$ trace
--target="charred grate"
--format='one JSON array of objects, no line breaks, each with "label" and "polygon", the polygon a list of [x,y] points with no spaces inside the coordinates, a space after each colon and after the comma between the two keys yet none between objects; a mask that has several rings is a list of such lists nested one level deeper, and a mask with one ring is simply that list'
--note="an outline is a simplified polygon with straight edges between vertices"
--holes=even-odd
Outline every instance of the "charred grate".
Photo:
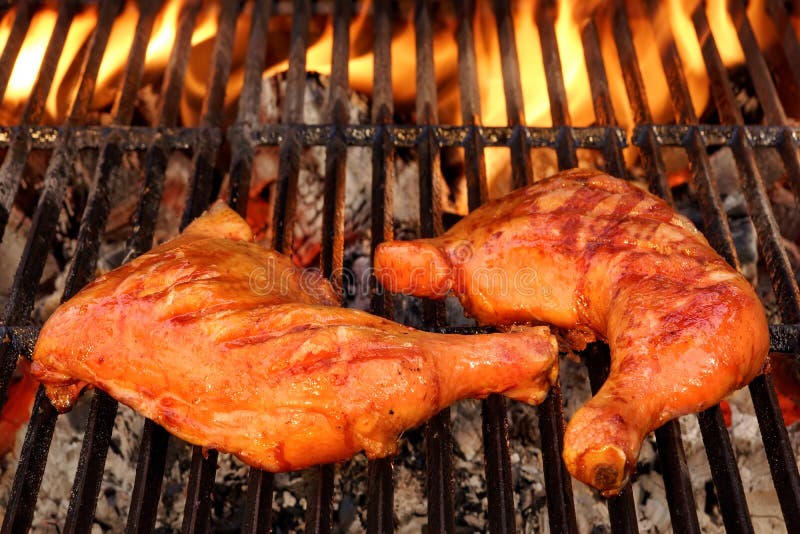
[{"label": "charred grate", "polygon": [[[474,2],[455,2],[462,126],[439,125],[433,70],[432,3],[420,0],[415,3],[416,59],[416,125],[394,124],[391,66],[392,3],[376,0],[373,8],[375,65],[371,125],[348,125],[345,112],[348,83],[348,26],[356,8],[349,2],[337,0],[313,8],[333,14],[334,26],[329,116],[324,126],[302,124],[305,65],[312,3],[253,1],[247,55],[236,123],[225,131],[221,128],[225,86],[230,73],[234,28],[243,3],[223,3],[200,127],[179,128],[177,112],[199,2],[188,2],[181,14],[174,45],[164,77],[157,120],[152,127],[130,126],[147,47],[160,2],[143,0],[124,78],[116,99],[111,127],[88,126],[84,123],[112,23],[123,2],[101,2],[97,26],[85,54],[80,83],[67,123],[58,127],[40,126],[58,59],[78,2],[62,2],[42,67],[19,125],[0,127],[0,146],[7,150],[0,171],[0,234],[4,231],[31,150],[52,150],[29,236],[3,318],[3,343],[0,349],[0,400],[4,401],[18,355],[29,356],[36,330],[26,326],[72,168],[69,160],[81,149],[98,150],[98,161],[64,295],[67,299],[92,279],[102,231],[110,210],[108,186],[126,151],[143,151],[145,180],[125,254],[126,262],[147,250],[152,240],[170,150],[191,150],[193,173],[180,227],[184,227],[209,204],[218,151],[226,144],[230,149],[230,204],[245,215],[255,147],[279,147],[279,178],[274,222],[276,250],[290,250],[301,148],[308,146],[326,146],[325,189],[321,267],[327,277],[341,271],[344,224],[344,172],[348,146],[372,147],[372,248],[391,236],[396,148],[415,147],[420,171],[420,213],[423,238],[443,231],[438,172],[441,147],[463,147],[470,210],[488,198],[484,147],[508,147],[513,185],[518,188],[532,181],[531,148],[555,149],[560,169],[578,166],[577,149],[601,151],[608,174],[627,177],[622,149],[629,143],[624,130],[616,125],[596,23],[590,19],[581,31],[597,127],[572,127],[554,28],[553,6],[543,1],[536,12],[553,128],[524,127],[522,88],[510,5],[498,0],[493,3],[500,45],[508,127],[481,126],[473,27]],[[700,124],[692,104],[670,28],[657,22],[656,2],[646,3],[663,47],[659,50],[679,124],[655,124],[650,114],[627,13],[620,5],[614,11],[613,36],[624,71],[627,92],[637,125],[630,142],[639,148],[652,190],[672,202],[661,148],[680,147],[687,152],[710,243],[733,265],[739,264],[708,159],[708,147],[727,146],[734,152],[748,207],[785,324],[771,328],[773,350],[798,353],[798,285],[784,252],[753,152],[765,147],[779,149],[794,192],[800,192],[799,128],[789,126],[767,66],[739,0],[729,5],[767,126],[744,125],[701,5],[691,16],[701,47],[721,125]],[[749,385],[787,530],[800,532],[800,477],[769,374]],[[64,532],[87,532],[91,528],[118,403],[100,393],[93,398]],[[1,532],[22,532],[30,528],[57,415],[39,389]],[[505,400],[495,395],[483,402],[483,431],[490,531],[516,531]],[[697,415],[727,531],[754,531],[732,445],[718,406]],[[559,459],[565,423],[559,385],[538,410],[550,531],[577,531],[570,477]],[[431,531],[454,532],[454,486],[448,409],[427,424],[428,524]],[[269,19],[275,11],[292,13],[287,96],[281,125],[259,124],[258,109]],[[153,531],[170,436],[149,420],[144,429],[127,531]],[[674,530],[700,532],[679,426],[673,421],[655,432]],[[207,531],[216,454],[194,447],[182,530],[188,532]],[[368,531],[381,532],[393,530],[392,459],[369,462]],[[272,512],[272,474],[251,470],[243,531],[268,531]],[[331,530],[333,469],[323,465],[313,471],[315,483],[308,497],[306,528],[322,533]],[[4,93],[34,8],[22,1],[0,60],[0,94]],[[638,530],[631,484],[608,503],[612,531],[626,533]],[[791,66],[798,70],[798,43],[781,2],[768,1],[769,15],[782,30],[782,42]],[[607,373],[608,349],[594,345],[587,360],[593,392],[599,388]],[[429,329],[447,331],[440,305],[426,302],[423,311]],[[374,313],[391,317],[391,301],[375,291],[370,307]]]}]

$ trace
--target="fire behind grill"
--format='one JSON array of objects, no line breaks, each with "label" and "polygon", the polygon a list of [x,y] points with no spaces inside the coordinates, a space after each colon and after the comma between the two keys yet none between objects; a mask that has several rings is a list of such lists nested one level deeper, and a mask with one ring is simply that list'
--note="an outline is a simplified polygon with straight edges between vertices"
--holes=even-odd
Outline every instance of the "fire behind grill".
[{"label": "fire behind grill", "polygon": [[[555,148],[560,169],[578,166],[577,148],[601,151],[608,174],[627,177],[622,148],[630,141],[616,124],[595,22],[590,19],[581,32],[597,126],[572,128],[555,34],[553,7],[543,1],[535,14],[541,42],[553,128],[525,127],[518,57],[509,4],[494,1],[501,55],[508,127],[482,127],[473,33],[474,2],[455,2],[462,126],[441,126],[437,114],[431,5],[421,0],[415,6],[416,58],[416,124],[394,124],[390,44],[392,17],[390,1],[377,0],[373,6],[375,66],[371,125],[347,125],[348,31],[354,7],[342,0],[332,2],[334,37],[328,125],[303,125],[303,100],[311,7],[309,0],[296,0],[292,7],[287,96],[280,125],[260,125],[258,112],[268,19],[283,3],[255,0],[237,119],[224,138],[222,128],[225,86],[231,69],[234,27],[241,7],[238,2],[224,2],[212,55],[211,72],[199,127],[179,128],[178,107],[199,3],[189,1],[182,13],[163,83],[156,127],[130,127],[158,2],[144,1],[110,127],[84,125],[100,64],[120,2],[103,2],[81,72],[81,82],[66,122],[57,128],[39,127],[58,58],[78,3],[62,2],[39,75],[18,126],[0,128],[0,143],[7,149],[0,173],[0,231],[4,231],[31,149],[52,150],[29,236],[3,318],[5,336],[0,351],[0,399],[4,399],[19,354],[29,355],[35,333],[26,327],[64,197],[75,154],[85,148],[97,149],[99,156],[64,294],[66,300],[92,279],[102,232],[110,210],[109,185],[126,151],[144,151],[144,183],[125,252],[126,262],[147,250],[152,242],[169,152],[178,149],[191,150],[194,170],[181,222],[182,229],[209,204],[216,164],[218,152],[226,142],[231,151],[229,203],[245,215],[255,147],[269,145],[279,148],[279,176],[273,228],[275,249],[290,251],[302,147],[326,146],[321,267],[326,276],[339,276],[343,260],[345,162],[349,145],[372,147],[372,247],[391,237],[395,152],[397,147],[415,147],[419,166],[421,233],[425,238],[442,232],[438,155],[443,147],[463,147],[470,210],[487,198],[484,147],[505,147],[510,151],[513,187],[522,187],[532,180],[531,148]],[[740,0],[729,3],[749,72],[768,126],[745,125],[702,7],[693,12],[692,23],[700,41],[720,125],[699,125],[669,25],[653,20],[678,124],[655,124],[650,114],[626,9],[616,6],[612,28],[636,125],[630,142],[639,147],[651,190],[672,202],[662,148],[681,147],[688,156],[709,242],[728,262],[738,267],[736,252],[709,161],[708,148],[728,145],[734,153],[746,201],[785,325],[772,329],[773,349],[797,353],[798,287],[785,254],[754,155],[763,146],[779,150],[794,192],[800,193],[797,128],[790,127]],[[789,532],[800,532],[800,478],[770,376],[764,374],[749,386],[783,517]],[[117,402],[99,391],[93,398],[64,532],[90,531],[117,408]],[[30,528],[57,415],[39,388],[1,532],[22,532]],[[494,394],[482,403],[489,529],[493,532],[514,532],[516,527],[505,399]],[[754,531],[733,449],[718,405],[697,415],[725,527],[730,533]],[[578,531],[570,478],[560,459],[565,421],[559,384],[538,410],[550,531]],[[426,425],[428,525],[430,532],[455,532],[453,468],[449,410],[445,410]],[[154,529],[169,435],[149,420],[145,423],[127,529],[131,533]],[[700,532],[679,426],[674,420],[655,431],[671,518],[675,532]],[[208,530],[217,453],[194,447],[182,530],[192,532]],[[393,531],[392,460],[371,461],[368,468],[368,531]],[[250,470],[244,524],[246,533],[268,530],[272,511],[272,474]],[[334,472],[332,466],[321,466],[307,499],[306,528],[311,531],[330,531]],[[33,9],[22,2],[0,60],[0,94],[4,93]],[[627,532],[638,530],[631,484],[608,503],[612,531]],[[770,16],[781,31],[787,62],[800,70],[800,46],[780,2],[770,0]],[[607,374],[608,354],[605,346],[593,346],[586,360],[594,392]],[[425,301],[422,312],[427,328],[448,331],[440,304]],[[371,300],[371,312],[392,317],[391,301],[376,290]],[[644,7],[656,19],[656,1]]]}]

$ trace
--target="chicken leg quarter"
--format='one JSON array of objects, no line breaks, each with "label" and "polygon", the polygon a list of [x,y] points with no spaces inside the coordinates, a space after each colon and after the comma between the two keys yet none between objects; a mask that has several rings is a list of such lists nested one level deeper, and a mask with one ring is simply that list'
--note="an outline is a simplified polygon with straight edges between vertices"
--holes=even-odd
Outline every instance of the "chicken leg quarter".
[{"label": "chicken leg quarter", "polygon": [[326,279],[298,271],[287,257],[256,245],[247,223],[220,202],[176,238],[96,280],[55,312],[41,330],[33,358],[32,373],[43,382],[50,400],[59,411],[69,410],[86,384],[94,385],[191,443],[233,453],[251,465],[271,471],[284,471],[346,459],[362,449],[372,458],[393,454],[399,433],[421,423],[458,399],[498,393],[533,404],[542,401],[557,374],[557,346],[547,327],[521,328],[509,333],[474,336],[455,336],[422,332],[355,310],[338,308],[334,291]]},{"label": "chicken leg quarter", "polygon": [[438,238],[381,244],[376,253],[377,277],[389,290],[440,299],[453,290],[468,313],[484,324],[503,325],[543,321],[569,330],[569,338],[580,347],[597,337],[608,342],[611,352],[610,374],[602,389],[573,416],[565,432],[563,457],[572,475],[610,495],[619,491],[634,466],[645,435],[672,418],[708,408],[753,379],[760,372],[769,348],[769,334],[764,311],[750,284],[711,249],[704,237],[662,200],[630,184],[595,171],[573,169],[484,205]]}]

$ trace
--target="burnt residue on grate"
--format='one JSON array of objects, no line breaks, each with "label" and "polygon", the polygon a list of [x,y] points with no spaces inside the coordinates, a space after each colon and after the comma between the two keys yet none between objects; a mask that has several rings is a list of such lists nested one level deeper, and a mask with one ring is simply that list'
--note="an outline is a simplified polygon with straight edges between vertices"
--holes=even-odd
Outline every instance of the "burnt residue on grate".
[{"label": "burnt residue on grate", "polygon": [[[519,188],[533,181],[532,147],[554,150],[559,169],[579,165],[579,148],[600,152],[606,173],[630,179],[623,152],[629,140],[615,117],[601,46],[603,39],[613,39],[636,128],[631,135],[651,190],[673,204],[664,155],[671,146],[680,148],[688,159],[705,232],[715,249],[734,266],[739,262],[709,153],[718,146],[728,147],[733,154],[748,215],[755,229],[782,323],[771,328],[773,350],[797,353],[800,312],[797,281],[784,248],[757,160],[760,150],[777,150],[785,167],[789,189],[800,198],[799,130],[791,125],[770,72],[740,0],[728,4],[766,125],[745,125],[702,4],[692,14],[720,125],[699,125],[673,35],[656,1],[642,7],[660,44],[659,52],[676,118],[674,125],[653,123],[627,5],[617,1],[610,6],[610,34],[599,34],[599,15],[581,26],[580,37],[587,65],[595,122],[591,127],[573,127],[556,34],[556,6],[550,0],[538,3],[535,17],[544,68],[552,127],[527,127],[512,3],[495,0],[489,6],[496,24],[507,124],[483,126],[474,21],[480,2],[455,2],[448,13],[455,18],[461,126],[440,124],[434,60],[435,17],[443,11],[435,1],[415,0],[411,22],[415,36],[415,124],[395,113],[391,68],[393,29],[400,5],[383,0],[370,3],[374,58],[371,124],[348,124],[350,25],[361,4],[338,0],[331,2],[228,2],[221,4],[200,125],[186,129],[180,123],[178,109],[201,1],[185,2],[162,82],[154,124],[132,124],[148,46],[161,1],[141,0],[135,34],[108,126],[86,124],[98,71],[121,0],[100,3],[92,39],[83,52],[79,85],[66,123],[56,127],[40,125],[70,24],[82,3],[61,2],[39,74],[18,125],[0,125],[0,146],[5,150],[0,171],[0,235],[4,232],[32,150],[50,151],[42,189],[3,319],[0,353],[0,404],[4,404],[19,355],[30,357],[37,330],[27,325],[78,152],[96,151],[96,162],[62,297],[72,296],[93,278],[110,209],[110,190],[128,153],[142,152],[142,185],[123,257],[125,262],[147,251],[153,243],[170,155],[177,150],[191,151],[190,174],[180,219],[181,229],[204,210],[228,171],[228,202],[246,216],[255,151],[260,146],[278,147],[272,245],[290,252],[294,235],[301,156],[306,146],[326,147],[319,268],[340,289],[345,253],[346,163],[350,146],[371,147],[371,220],[368,249],[392,237],[397,149],[411,150],[418,169],[420,235],[427,238],[443,231],[440,149],[451,146],[463,151],[467,206],[472,211],[488,198],[485,148],[502,147],[510,154],[510,183]],[[456,441],[449,408],[430,421],[423,433],[412,434],[414,462],[390,458],[370,462],[363,470],[365,494],[335,500],[336,467],[324,465],[305,472],[305,528],[319,533],[333,530],[333,517],[353,516],[356,505],[365,509],[363,524],[370,533],[394,531],[398,473],[425,469],[426,524],[430,531],[455,532],[462,493],[457,486]],[[480,431],[484,457],[485,525],[491,532],[515,532],[521,524],[519,506],[545,506],[551,532],[578,531],[577,502],[581,497],[560,459],[569,391],[557,384],[525,430],[541,442],[539,495],[514,494],[520,472],[508,414],[519,407],[495,395],[482,402]],[[92,529],[119,405],[100,391],[92,397],[63,530],[83,533]],[[753,532],[754,524],[731,438],[719,405],[697,415],[715,496],[704,505],[717,509],[727,531]],[[757,377],[749,389],[783,518],[788,531],[800,530],[800,475],[770,376]],[[58,415],[39,390],[3,519],[2,532],[26,531],[31,525]],[[129,532],[152,531],[156,525],[171,438],[163,428],[148,420],[143,427],[126,528]],[[689,465],[679,422],[672,421],[655,432],[658,461],[673,529],[683,532],[701,531]],[[274,15],[291,13],[286,97],[280,124],[261,124],[259,112],[269,24]],[[332,17],[331,66],[324,125],[303,124],[306,63],[314,22],[321,12]],[[218,453],[194,446],[188,470],[181,528],[184,532],[208,531],[220,496],[214,494]],[[274,475],[250,469],[238,527],[245,532],[267,532],[280,502],[291,508],[288,497],[273,498]],[[250,17],[243,81],[235,122],[224,130],[225,89],[230,75],[237,21],[247,9]],[[36,4],[20,2],[0,58],[0,96],[5,93]],[[766,12],[779,30],[794,91],[799,90],[798,42],[782,3],[768,0]],[[636,479],[608,502],[608,523],[614,532],[637,531]],[[593,344],[583,355],[592,392],[600,388],[608,372],[608,347]],[[449,328],[441,303],[418,302],[425,329],[465,333],[485,331]],[[370,311],[393,318],[393,302],[370,278]]]}]

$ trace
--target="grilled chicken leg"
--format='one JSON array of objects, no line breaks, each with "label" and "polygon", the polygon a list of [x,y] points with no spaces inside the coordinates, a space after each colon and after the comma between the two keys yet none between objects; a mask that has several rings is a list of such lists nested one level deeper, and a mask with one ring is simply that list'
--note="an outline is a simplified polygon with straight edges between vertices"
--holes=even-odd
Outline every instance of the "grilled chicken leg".
[{"label": "grilled chicken leg", "polygon": [[440,335],[418,331],[359,311],[337,308],[335,292],[326,280],[299,272],[287,257],[255,245],[248,225],[224,204],[217,204],[176,238],[93,282],[55,312],[42,329],[34,354],[33,374],[45,384],[47,394],[58,411],[68,411],[85,385],[94,385],[191,443],[233,453],[251,465],[271,471],[285,471],[345,459],[362,449],[372,458],[393,454],[398,434],[417,425],[460,398],[485,396],[495,392],[530,403],[540,403],[557,375],[557,346],[547,327],[523,328],[508,333],[473,336]]},{"label": "grilled chicken leg", "polygon": [[673,417],[706,409],[753,379],[760,372],[769,348],[768,330],[763,309],[750,284],[718,256],[688,220],[674,212],[664,201],[625,182],[594,171],[570,170],[480,207],[439,238],[381,244],[375,256],[378,277],[389,290],[439,299],[451,290],[460,298],[467,312],[484,324],[503,325],[542,321],[567,329],[579,345],[598,337],[610,343],[611,373],[601,390],[574,415],[565,434],[563,457],[572,475],[610,495],[619,491],[634,465],[644,436]]}]

